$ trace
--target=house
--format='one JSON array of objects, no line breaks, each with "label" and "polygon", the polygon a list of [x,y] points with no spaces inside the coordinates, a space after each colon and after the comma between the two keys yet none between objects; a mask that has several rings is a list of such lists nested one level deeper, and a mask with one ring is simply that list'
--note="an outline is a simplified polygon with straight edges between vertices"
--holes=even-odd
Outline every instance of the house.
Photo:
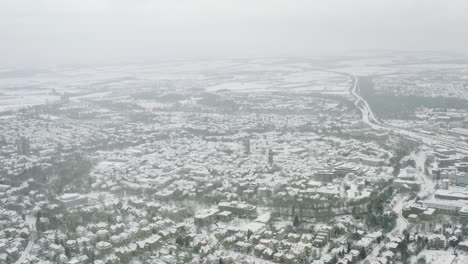
[{"label": "house", "polygon": [[433,248],[439,249],[443,249],[447,247],[447,240],[444,235],[438,234],[434,234],[430,236],[429,237],[429,246]]},{"label": "house", "polygon": [[295,243],[299,242],[300,238],[300,235],[293,233],[289,233],[287,237],[289,242],[294,243]]},{"label": "house", "polygon": [[330,254],[326,254],[322,256],[321,261],[322,259],[323,264],[330,264],[334,263],[335,257],[332,255]]},{"label": "house", "polygon": [[254,247],[254,252],[255,256],[260,257],[263,255],[263,252],[266,248],[266,246],[262,244],[259,244]]},{"label": "house", "polygon": [[197,212],[197,213],[194,217],[194,221],[195,225],[199,226],[203,226],[208,225],[212,223],[217,220],[217,215],[219,214],[219,210],[215,209],[206,209],[208,210],[204,210]]},{"label": "house", "polygon": [[284,261],[284,253],[280,252],[278,252],[274,254],[273,257],[273,261],[277,263],[283,263]]},{"label": "house", "polygon": [[112,244],[108,242],[104,241],[103,241],[96,243],[96,248],[99,255],[104,255],[110,253],[112,248]]},{"label": "house", "polygon": [[297,263],[297,257],[295,255],[291,254],[290,255],[289,253],[284,255],[284,263],[289,264],[293,264]]},{"label": "house", "polygon": [[268,260],[272,260],[273,259],[274,251],[271,249],[267,247],[263,252],[263,258]]},{"label": "house", "polygon": [[253,248],[252,244],[246,242],[240,241],[238,241],[235,245],[235,250],[242,253],[249,253],[252,249]]},{"label": "house", "polygon": [[391,241],[392,242],[388,242],[385,246],[385,248],[391,252],[396,253],[398,248],[398,243]]},{"label": "house", "polygon": [[222,221],[228,221],[232,220],[232,212],[226,211],[222,211],[218,213],[217,212],[216,218],[217,220]]},{"label": "house", "polygon": [[390,251],[386,251],[382,253],[381,256],[385,258],[389,261],[392,261],[396,255],[394,252]]},{"label": "house", "polygon": [[363,248],[368,253],[372,250],[373,242],[374,242],[371,238],[367,237],[363,237],[352,246],[352,248],[356,250],[360,250]]},{"label": "house", "polygon": [[414,214],[410,214],[408,217],[408,221],[411,223],[417,223],[419,219],[418,215]]},{"label": "house", "polygon": [[326,242],[326,241],[325,237],[321,236],[316,236],[312,243],[316,247],[321,247],[325,246]]},{"label": "house", "polygon": [[468,252],[468,241],[463,241],[458,244],[458,248],[463,251]]}]

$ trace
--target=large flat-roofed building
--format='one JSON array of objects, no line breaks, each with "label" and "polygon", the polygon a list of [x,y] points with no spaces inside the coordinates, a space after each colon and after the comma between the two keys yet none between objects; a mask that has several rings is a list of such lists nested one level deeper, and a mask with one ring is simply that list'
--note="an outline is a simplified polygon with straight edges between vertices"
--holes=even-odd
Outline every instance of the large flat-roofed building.
[{"label": "large flat-roofed building", "polygon": [[251,205],[244,202],[233,201],[231,202],[220,202],[218,205],[218,209],[221,211],[228,211],[237,216],[242,217],[254,217],[256,214],[256,206]]},{"label": "large flat-roofed building", "polygon": [[458,214],[459,210],[463,207],[467,205],[468,203],[467,201],[459,201],[449,200],[451,201],[436,199],[430,199],[432,200],[421,201],[422,205],[429,208],[433,208],[437,210],[437,213],[449,214],[454,215]]},{"label": "large flat-roofed building", "polygon": [[68,208],[73,207],[84,205],[86,205],[88,202],[88,197],[77,193],[66,193],[59,197],[58,200],[60,202],[66,207]]},{"label": "large flat-roofed building", "polygon": [[458,162],[460,163],[455,163],[455,166],[459,172],[461,172],[468,173],[468,162]]},{"label": "large flat-roofed building", "polygon": [[330,170],[318,170],[318,171],[314,173],[313,178],[318,181],[323,182],[331,182],[336,177],[334,171]]},{"label": "large flat-roofed building", "polygon": [[216,221],[216,216],[219,212],[219,210],[215,209],[208,209],[206,210],[198,211],[194,217],[194,221],[195,225],[200,226],[208,225],[215,221]]},{"label": "large flat-roofed building", "polygon": [[456,189],[442,190],[440,189],[435,192],[435,197],[440,199],[453,200],[468,200],[468,190],[460,189]]},{"label": "large flat-roofed building", "polygon": [[406,187],[410,188],[415,191],[419,191],[420,189],[420,183],[415,181],[406,180],[396,179],[393,183],[394,187],[399,188],[403,186],[408,186]]},{"label": "large flat-roofed building", "polygon": [[455,165],[459,160],[460,159],[456,158],[449,157],[447,158],[440,158],[438,159],[440,168],[444,168]]},{"label": "large flat-roofed building", "polygon": [[468,173],[461,173],[457,175],[455,175],[454,183],[457,185],[464,186],[468,186]]},{"label": "large flat-roofed building", "polygon": [[468,205],[463,206],[458,212],[460,220],[466,223],[468,223]]},{"label": "large flat-roofed building", "polygon": [[423,212],[420,217],[421,220],[429,221],[433,220],[435,212],[436,209],[432,208],[429,208]]},{"label": "large flat-roofed building", "polygon": [[340,195],[340,190],[338,185],[330,184],[326,185],[328,186],[322,186],[318,188],[317,187],[314,191],[315,194],[319,194],[326,197],[331,198],[336,196],[339,197]]},{"label": "large flat-roofed building", "polygon": [[361,167],[353,163],[340,163],[342,164],[337,164],[334,169],[335,175],[339,176],[340,177],[346,176],[348,173],[352,173],[356,175],[362,175],[363,171]]},{"label": "large flat-roofed building", "polygon": [[414,204],[410,205],[407,205],[402,208],[402,213],[404,217],[408,217],[411,213],[412,214],[420,215],[427,210],[427,208],[418,204]]},{"label": "large flat-roofed building", "polygon": [[350,157],[350,161],[360,163],[367,166],[380,166],[384,164],[385,163],[385,159],[378,158],[366,156],[356,156],[351,158]]}]

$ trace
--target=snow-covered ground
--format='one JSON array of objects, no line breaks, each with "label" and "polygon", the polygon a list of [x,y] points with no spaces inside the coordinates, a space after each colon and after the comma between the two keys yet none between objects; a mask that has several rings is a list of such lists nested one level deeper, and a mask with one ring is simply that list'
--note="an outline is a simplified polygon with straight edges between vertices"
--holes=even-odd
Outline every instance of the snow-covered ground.
[{"label": "snow-covered ground", "polygon": [[466,262],[458,262],[461,261],[467,260],[464,255],[460,255],[460,257],[457,257],[454,253],[453,249],[447,250],[429,250],[425,249],[427,250],[422,250],[417,256],[413,256],[411,259],[411,263],[417,263],[418,260],[422,258],[426,259],[426,263],[435,264],[455,264],[468,263]]},{"label": "snow-covered ground", "polygon": [[111,66],[89,66],[54,68],[48,68],[33,71],[26,75],[21,73],[20,69],[12,69],[12,73],[19,72],[16,74],[0,75],[0,111],[14,110],[24,107],[42,104],[59,100],[61,94],[66,93],[72,94],[72,100],[83,100],[102,99],[112,94],[114,96],[133,93],[143,90],[162,89],[168,89],[172,91],[197,88],[212,92],[223,90],[228,90],[232,92],[314,92],[334,94],[346,94],[351,82],[350,77],[344,74],[314,69],[310,64],[267,59],[237,62],[230,60],[196,61],[177,60],[145,64],[135,64]]},{"label": "snow-covered ground", "polygon": [[435,186],[434,182],[430,179],[429,179],[425,173],[425,162],[427,157],[427,153],[423,151],[421,151],[417,153],[412,153],[411,156],[415,161],[416,165],[416,175],[419,180],[421,184],[421,189],[419,193],[420,198],[421,197],[427,197],[435,192]]},{"label": "snow-covered ground", "polygon": [[400,236],[404,230],[408,228],[408,221],[403,217],[402,212],[403,206],[405,205],[407,201],[407,197],[401,196],[402,195],[398,195],[393,198],[397,201],[393,208],[394,212],[397,213],[398,217],[397,219],[395,228],[390,232],[390,236],[395,236],[393,237]]}]

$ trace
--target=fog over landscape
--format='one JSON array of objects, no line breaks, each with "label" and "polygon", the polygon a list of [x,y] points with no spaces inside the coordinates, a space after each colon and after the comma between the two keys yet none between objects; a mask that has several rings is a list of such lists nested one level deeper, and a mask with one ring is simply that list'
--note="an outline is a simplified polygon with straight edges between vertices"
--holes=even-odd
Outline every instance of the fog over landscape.
[{"label": "fog over landscape", "polygon": [[196,57],[215,56],[228,57],[299,56],[321,56],[335,53],[346,54],[354,50],[384,49],[391,50],[468,52],[467,2],[462,0],[445,1],[399,0],[394,1],[372,0],[343,1],[339,0],[323,1],[298,0],[293,2],[284,0],[232,1],[201,0],[197,1],[183,0],[174,1],[86,0],[81,1],[69,0],[5,0],[0,2],[0,31],[2,35],[0,54],[3,62],[9,64],[80,63],[139,60],[167,57]]},{"label": "fog over landscape", "polygon": [[1,0],[0,5],[0,264],[182,264],[297,264],[468,264],[468,21],[466,1],[406,0],[332,0],[328,1],[284,0],[154,0]]}]

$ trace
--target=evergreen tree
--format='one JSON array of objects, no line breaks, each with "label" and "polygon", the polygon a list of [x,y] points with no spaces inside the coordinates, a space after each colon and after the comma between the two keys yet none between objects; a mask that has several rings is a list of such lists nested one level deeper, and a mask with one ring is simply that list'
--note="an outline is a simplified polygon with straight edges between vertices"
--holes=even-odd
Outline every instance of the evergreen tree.
[{"label": "evergreen tree", "polygon": [[273,153],[272,149],[269,149],[268,152],[268,163],[271,167],[273,164]]},{"label": "evergreen tree", "polygon": [[91,264],[94,264],[95,260],[95,252],[93,249],[90,253],[90,258],[89,256]]},{"label": "evergreen tree", "polygon": [[293,223],[293,226],[297,228],[298,227],[300,226],[300,223],[298,215],[295,215]]},{"label": "evergreen tree", "polygon": [[358,219],[358,214],[357,209],[358,208],[354,207],[352,209],[352,216],[357,219]]},{"label": "evergreen tree", "polygon": [[247,233],[247,240],[249,240],[253,233],[250,229],[249,229]]},{"label": "evergreen tree", "polygon": [[422,256],[417,260],[417,264],[426,264],[427,262],[426,257],[424,256]]},{"label": "evergreen tree", "polygon": [[177,245],[182,246],[184,245],[184,242],[182,237],[180,236],[179,235],[176,239],[176,241],[175,241]]},{"label": "evergreen tree", "polygon": [[365,250],[363,246],[360,251],[359,256],[361,259],[365,259],[367,255],[366,251]]},{"label": "evergreen tree", "polygon": [[69,260],[71,257],[71,251],[69,247],[65,247],[65,254]]},{"label": "evergreen tree", "polygon": [[40,220],[41,216],[42,217],[41,211],[38,211],[36,215],[36,221],[35,226],[36,224],[36,229],[38,232],[43,230],[41,221]]}]

